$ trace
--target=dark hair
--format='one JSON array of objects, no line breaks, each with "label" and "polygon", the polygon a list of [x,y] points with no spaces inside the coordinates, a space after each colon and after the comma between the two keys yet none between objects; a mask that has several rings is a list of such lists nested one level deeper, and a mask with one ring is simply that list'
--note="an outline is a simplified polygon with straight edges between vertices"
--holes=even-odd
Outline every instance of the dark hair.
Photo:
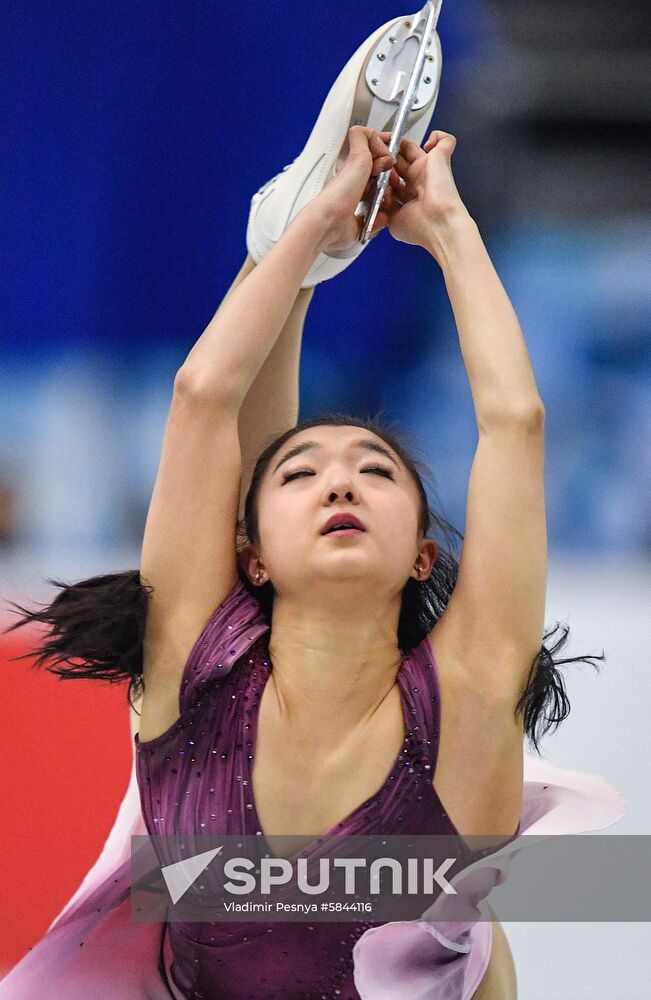
[{"label": "dark hair", "polygon": [[142,675],[143,643],[148,597],[153,588],[142,584],[139,570],[128,570],[94,577],[71,584],[48,578],[47,582],[61,589],[52,602],[36,610],[29,610],[11,601],[7,602],[23,615],[21,620],[3,630],[3,635],[29,623],[43,623],[51,627],[39,645],[25,654],[10,658],[14,660],[31,659],[35,668],[43,666],[63,680],[86,678],[116,682],[130,681],[127,696],[131,705],[144,686]]},{"label": "dark hair", "polygon": [[[128,698],[142,690],[142,647],[148,597],[153,588],[144,583],[137,569],[87,579],[72,585],[53,580],[47,581],[62,589],[52,603],[38,611],[30,611],[11,602],[24,618],[4,631],[11,631],[29,622],[43,622],[53,627],[49,635],[36,650],[15,659],[37,657],[33,665],[40,666],[50,660],[68,666],[45,666],[65,679],[92,678],[115,682],[129,680]],[[261,482],[274,455],[293,435],[315,426],[357,426],[378,435],[395,451],[412,477],[420,498],[419,534],[424,537],[434,537],[439,548],[431,576],[421,582],[409,577],[403,591],[397,638],[401,654],[406,655],[426,637],[444,612],[456,582],[459,563],[454,551],[464,536],[430,505],[424,483],[428,481],[432,496],[438,497],[432,476],[424,462],[414,457],[419,450],[408,433],[374,417],[359,418],[333,412],[322,417],[305,420],[273,439],[257,459],[245,500],[244,516],[238,523],[238,551],[244,543],[259,544],[258,503]],[[603,654],[561,658],[557,655],[567,642],[570,626],[557,624],[545,632],[513,715],[523,717],[523,731],[539,755],[539,739],[569,716],[570,708],[563,677],[558,669],[561,664],[587,662],[599,669],[593,661],[606,659]],[[238,577],[260,605],[267,622],[271,624],[274,593],[272,582],[254,588],[238,561]],[[558,629],[561,634],[550,643]]]}]

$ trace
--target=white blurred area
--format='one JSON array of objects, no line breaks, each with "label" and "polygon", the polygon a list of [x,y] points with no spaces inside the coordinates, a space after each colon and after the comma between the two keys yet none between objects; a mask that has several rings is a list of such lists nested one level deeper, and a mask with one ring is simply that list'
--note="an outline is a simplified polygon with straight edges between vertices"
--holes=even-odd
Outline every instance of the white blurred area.
[{"label": "white blurred area", "polygon": [[[604,835],[651,834],[651,613],[651,569],[646,560],[602,558],[586,559],[555,557],[550,564],[546,619],[547,625],[559,620],[571,625],[571,644],[561,656],[605,652],[606,658],[598,672],[588,665],[563,668],[572,712],[555,733],[547,736],[542,745],[543,755],[560,766],[599,773],[620,790],[627,800],[627,814]],[[646,1000],[650,995],[649,923],[557,922],[503,922],[512,949],[517,971],[520,1000]]]}]

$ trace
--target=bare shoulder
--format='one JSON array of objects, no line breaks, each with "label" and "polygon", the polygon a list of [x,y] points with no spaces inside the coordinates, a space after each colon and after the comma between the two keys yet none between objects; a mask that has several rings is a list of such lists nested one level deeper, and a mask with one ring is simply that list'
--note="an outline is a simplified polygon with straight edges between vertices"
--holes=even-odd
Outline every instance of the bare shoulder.
[{"label": "bare shoulder", "polygon": [[[429,637],[440,687],[441,719],[438,756],[433,781],[434,787],[445,809],[462,836],[480,835],[506,837],[514,833],[519,822],[523,795],[523,728],[521,718],[515,719],[516,692],[504,693],[499,685],[477,683],[473,678],[473,665],[444,630],[435,626]],[[500,665],[496,661],[492,668],[498,671]]]}]

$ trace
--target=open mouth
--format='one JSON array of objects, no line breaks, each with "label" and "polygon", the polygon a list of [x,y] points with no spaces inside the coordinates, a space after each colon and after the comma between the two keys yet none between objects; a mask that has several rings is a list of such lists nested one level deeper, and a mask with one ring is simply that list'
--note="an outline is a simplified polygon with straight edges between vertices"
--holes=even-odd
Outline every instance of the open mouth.
[{"label": "open mouth", "polygon": [[321,535],[330,534],[336,534],[340,536],[364,533],[366,527],[357,516],[350,511],[342,511],[334,514],[329,518],[321,530]]}]

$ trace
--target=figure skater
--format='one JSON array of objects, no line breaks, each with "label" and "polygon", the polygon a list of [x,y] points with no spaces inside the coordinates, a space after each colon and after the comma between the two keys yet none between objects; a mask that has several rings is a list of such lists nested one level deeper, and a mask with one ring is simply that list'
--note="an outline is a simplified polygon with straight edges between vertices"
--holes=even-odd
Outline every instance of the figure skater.
[{"label": "figure skater", "polygon": [[[128,838],[134,833],[286,835],[290,857],[311,856],[316,840],[351,833],[485,835],[506,846],[524,832],[576,832],[608,826],[623,815],[622,797],[598,776],[559,769],[523,752],[569,712],[557,655],[569,631],[544,630],[547,559],[543,469],[545,414],[520,324],[452,176],[455,136],[437,129],[419,145],[438,87],[440,48],[432,93],[392,152],[392,130],[354,123],[370,58],[401,26],[394,20],[364,42],[332,89],[303,154],[254,197],[247,238],[249,256],[223,302],[176,375],[158,472],[146,522],[140,568],[68,584],[43,611],[20,610],[24,619],[51,625],[36,661],[65,676],[130,682],[135,758],[129,789],[101,857],[47,933],[0,986],[0,997],[51,997],[190,998],[210,1000],[333,998],[344,1000],[511,1000],[516,997],[516,971],[506,935],[489,908],[485,920],[457,928],[430,923],[130,923]],[[359,210],[388,171],[388,186],[372,229],[425,250],[444,274],[476,413],[478,440],[468,486],[466,531],[458,562],[453,549],[460,536],[428,502],[420,465],[398,432],[376,419],[329,413],[297,424],[301,333],[314,286],[349,266],[363,249]],[[347,338],[360,328],[338,319]]]}]

